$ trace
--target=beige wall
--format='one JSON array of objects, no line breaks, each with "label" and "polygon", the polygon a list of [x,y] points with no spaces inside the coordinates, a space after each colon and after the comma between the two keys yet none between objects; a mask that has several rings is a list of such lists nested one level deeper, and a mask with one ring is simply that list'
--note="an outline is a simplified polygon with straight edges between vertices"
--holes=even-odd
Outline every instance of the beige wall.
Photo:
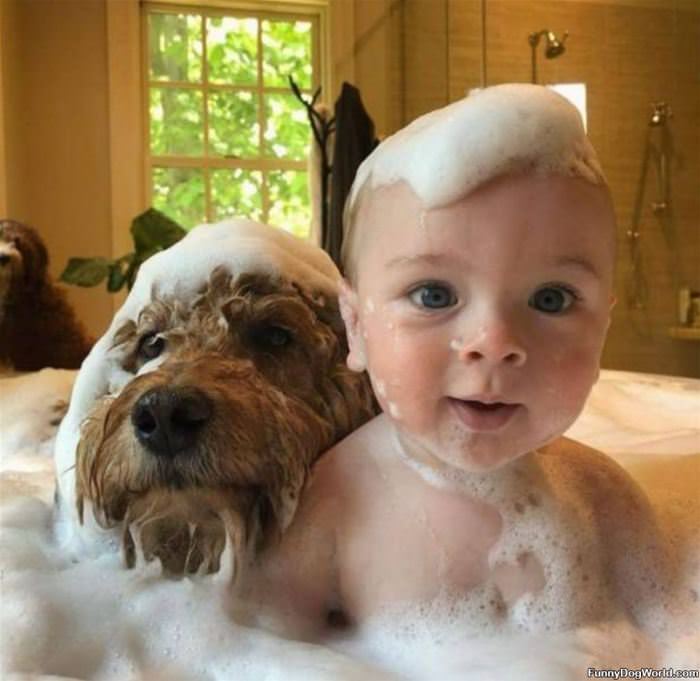
[{"label": "beige wall", "polygon": [[6,5],[0,0],[0,215],[7,215],[7,185],[5,127],[5,118],[4,107],[2,104],[2,94],[4,90],[4,69],[3,65],[5,57],[3,47],[5,43],[4,37],[5,33],[3,27],[10,17],[6,17],[7,12]]},{"label": "beige wall", "polygon": [[[530,80],[531,62],[527,34],[543,28],[570,33],[566,53],[555,60],[545,60],[542,51],[538,56],[540,82],[583,82],[587,85],[589,133],[607,173],[619,217],[617,286],[618,300],[603,361],[605,367],[661,373],[700,376],[700,342],[672,340],[667,331],[676,321],[678,287],[685,284],[700,291],[700,0],[486,0],[486,69],[489,84]],[[424,112],[464,96],[469,89],[482,85],[482,21],[480,0],[404,0],[395,9],[402,34],[392,37],[402,66],[403,89],[398,99],[384,98],[396,109],[394,114],[382,112],[382,120],[404,124]],[[652,101],[668,101],[675,115],[669,124],[675,152],[671,161],[673,210],[671,228],[664,231],[648,206],[655,198],[655,176],[649,175],[645,190],[645,208],[641,227],[644,271],[651,294],[646,312],[634,310],[627,305],[626,292],[631,272],[626,238],[639,181],[639,174]],[[377,90],[377,75],[362,81],[362,74],[356,74],[360,90]]]},{"label": "beige wall", "polygon": [[[6,216],[30,223],[39,229],[49,247],[52,275],[57,276],[70,256],[111,255],[110,189],[110,167],[107,106],[107,59],[104,3],[91,0],[0,0],[2,4],[1,44],[2,62],[2,107],[4,122],[5,162],[5,209]],[[69,287],[69,296],[91,331],[96,334],[103,330],[112,316],[112,300],[102,289],[80,289]]]},{"label": "beige wall", "polygon": [[[582,81],[588,85],[590,133],[608,174],[620,218],[618,284],[620,298],[604,359],[605,366],[665,373],[700,375],[700,343],[669,340],[666,329],[674,322],[676,289],[682,282],[700,288],[700,0],[487,0],[486,64],[489,83],[529,79],[530,55],[526,34],[542,27],[571,32],[566,54],[553,62],[539,58],[541,79],[550,82]],[[119,255],[129,247],[129,220],[144,207],[139,75],[138,0],[0,0],[0,208],[4,214],[36,225],[45,237],[51,254],[53,274],[58,274],[70,255]],[[463,96],[466,90],[482,83],[481,0],[330,0],[332,101],[344,79],[357,85],[381,136],[392,132],[421,113]],[[630,220],[651,100],[666,99],[675,111],[671,126],[676,154],[672,163],[675,243],[672,248],[648,209],[642,226],[645,270],[652,291],[647,318],[628,309],[623,296],[630,267],[624,235]],[[101,289],[70,289],[70,297],[94,334],[109,322],[116,301]]]},{"label": "beige wall", "polygon": [[382,138],[401,127],[402,119],[401,97],[403,83],[399,44],[401,32],[402,9],[404,0],[329,0],[331,19],[331,97],[325,100],[332,105],[340,92],[344,80],[360,88],[364,106],[372,117],[378,137]]}]

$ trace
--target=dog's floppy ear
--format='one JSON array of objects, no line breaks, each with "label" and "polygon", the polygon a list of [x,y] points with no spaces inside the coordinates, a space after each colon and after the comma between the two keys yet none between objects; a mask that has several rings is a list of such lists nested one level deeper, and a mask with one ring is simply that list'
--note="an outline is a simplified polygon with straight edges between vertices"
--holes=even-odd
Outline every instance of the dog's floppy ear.
[{"label": "dog's floppy ear", "polygon": [[379,413],[379,408],[375,398],[366,372],[359,373],[339,363],[332,373],[324,391],[327,403],[331,411],[336,430],[333,441],[328,446],[338,441]]},{"label": "dog's floppy ear", "polygon": [[321,391],[327,408],[330,412],[335,429],[333,440],[326,445],[331,446],[380,412],[366,371],[359,372],[347,366],[345,362],[348,352],[348,347],[344,329],[341,323],[337,329],[339,358],[332,367],[329,377],[325,380]]},{"label": "dog's floppy ear", "polygon": [[319,453],[321,453],[377,414],[379,410],[366,372],[349,366],[348,357],[348,340],[341,312],[342,299],[323,297],[311,300],[311,304],[318,318],[326,327],[334,341],[326,343],[332,349],[325,372],[321,374],[318,394],[320,411],[332,425],[333,430],[328,441],[322,444]]},{"label": "dog's floppy ear", "polygon": [[278,536],[288,528],[295,514],[310,467],[318,456],[334,442],[334,428],[332,423],[307,405],[295,400],[283,399],[273,405],[267,417],[268,427],[266,434],[268,438],[267,446],[270,457],[257,492],[258,499],[256,506],[259,536],[263,541],[270,537]]}]

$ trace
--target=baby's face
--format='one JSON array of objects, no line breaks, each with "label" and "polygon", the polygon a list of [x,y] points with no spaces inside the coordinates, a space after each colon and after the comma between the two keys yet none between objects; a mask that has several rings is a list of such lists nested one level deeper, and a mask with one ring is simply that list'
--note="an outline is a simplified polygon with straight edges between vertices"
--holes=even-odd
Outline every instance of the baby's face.
[{"label": "baby's face", "polygon": [[568,428],[580,412],[597,375],[612,299],[614,216],[606,191],[577,178],[522,176],[501,177],[449,206],[426,211],[408,186],[399,184],[377,190],[363,202],[358,215],[363,231],[358,251],[356,289],[345,288],[341,297],[351,348],[348,364],[356,370],[366,365],[381,406],[393,423],[406,450],[428,462],[435,460],[468,470],[489,470],[554,439]]}]

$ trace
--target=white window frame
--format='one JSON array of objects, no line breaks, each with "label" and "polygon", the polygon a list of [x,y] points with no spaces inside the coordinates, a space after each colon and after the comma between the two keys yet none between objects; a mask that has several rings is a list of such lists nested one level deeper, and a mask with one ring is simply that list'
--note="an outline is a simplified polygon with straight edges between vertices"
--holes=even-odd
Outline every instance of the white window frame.
[{"label": "white window frame", "polygon": [[[112,253],[120,256],[133,248],[129,230],[134,217],[150,206],[150,198],[147,193],[144,154],[143,110],[141,13],[139,0],[111,0],[106,3],[106,20],[108,71],[109,144],[105,151],[110,157],[110,175],[112,230]],[[305,6],[319,14],[320,37],[322,101],[331,102],[339,83],[344,79],[352,81],[354,76],[353,60],[347,57],[346,52],[351,55],[354,18],[351,2],[332,0],[296,0],[293,6]],[[253,3],[240,3],[241,8],[262,7],[271,11],[289,9],[289,3],[260,1]],[[119,309],[127,293],[123,291],[110,296],[113,313]],[[189,5],[231,6],[230,2],[190,0]],[[330,36],[331,26],[339,38],[334,41],[333,54],[339,53],[331,62]],[[171,4],[181,4],[176,0],[171,0]]]},{"label": "white window frame", "polygon": [[[148,17],[154,13],[188,13],[201,16],[203,25],[207,17],[228,16],[239,18],[253,17],[258,20],[307,21],[312,25],[312,52],[313,58],[311,87],[307,89],[299,88],[307,99],[316,88],[323,85],[323,35],[327,18],[322,3],[289,2],[285,3],[219,1],[160,2],[155,0],[142,3],[141,11],[143,110],[145,195],[152,201],[153,192],[152,179],[154,168],[190,168],[203,170],[206,221],[214,221],[215,215],[211,200],[210,170],[220,169],[260,171],[263,178],[271,171],[297,170],[308,173],[308,161],[275,158],[264,155],[264,95],[277,93],[290,94],[290,88],[266,86],[262,78],[262,33],[260,23],[258,33],[258,83],[253,86],[221,85],[208,82],[206,58],[203,59],[202,81],[198,83],[153,81],[149,80]],[[203,114],[204,150],[202,156],[152,155],[150,147],[150,90],[157,87],[174,87],[180,89],[192,89],[202,92],[205,100],[209,91],[245,92],[253,92],[257,100],[260,156],[250,159],[231,158],[209,155],[206,142],[208,135],[208,118],[206,105]],[[261,203],[263,221],[268,221],[271,206],[267,180],[263,179]],[[206,29],[202,25],[203,53],[206,56]]]}]

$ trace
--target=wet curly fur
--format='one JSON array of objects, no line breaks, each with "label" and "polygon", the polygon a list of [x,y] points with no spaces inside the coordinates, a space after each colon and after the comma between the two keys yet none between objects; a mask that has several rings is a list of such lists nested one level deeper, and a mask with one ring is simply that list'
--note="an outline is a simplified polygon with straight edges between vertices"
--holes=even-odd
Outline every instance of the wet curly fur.
[{"label": "wet curly fur", "polygon": [[[116,332],[114,349],[123,370],[136,375],[117,395],[102,399],[83,423],[77,457],[77,503],[81,522],[88,504],[100,526],[121,528],[125,564],[132,567],[140,554],[147,560],[159,558],[167,574],[217,570],[227,538],[233,545],[237,575],[243,559],[251,557],[283,531],[293,515],[310,466],[323,451],[375,414],[375,405],[367,378],[346,369],[347,346],[336,300],[308,294],[284,279],[258,274],[231,275],[221,268],[213,272],[208,284],[191,306],[154,294],[136,321],[128,321]],[[154,370],[143,366],[161,361]],[[159,431],[162,418],[170,421]]]},{"label": "wet curly fur", "polygon": [[32,371],[47,367],[71,369],[79,367],[92,346],[92,342],[66,299],[65,294],[52,283],[48,274],[48,256],[47,251],[37,231],[29,226],[13,220],[0,220],[0,364],[8,365],[19,371]]}]

